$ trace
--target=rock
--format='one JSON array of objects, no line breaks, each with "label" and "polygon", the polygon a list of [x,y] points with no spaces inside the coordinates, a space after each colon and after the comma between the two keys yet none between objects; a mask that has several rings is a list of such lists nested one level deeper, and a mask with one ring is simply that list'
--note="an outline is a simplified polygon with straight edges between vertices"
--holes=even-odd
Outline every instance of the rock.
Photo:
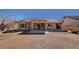
[{"label": "rock", "polygon": [[67,30],[68,33],[72,33],[72,31],[71,30]]},{"label": "rock", "polygon": [[47,30],[45,33],[49,33]]}]

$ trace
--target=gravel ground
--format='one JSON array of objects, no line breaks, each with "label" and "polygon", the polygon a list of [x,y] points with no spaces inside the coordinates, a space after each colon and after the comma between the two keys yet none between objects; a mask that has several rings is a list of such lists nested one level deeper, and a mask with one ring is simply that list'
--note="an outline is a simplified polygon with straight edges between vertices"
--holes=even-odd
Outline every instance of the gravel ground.
[{"label": "gravel ground", "polygon": [[38,34],[34,34],[30,35],[32,34],[24,35],[19,35],[19,33],[6,33],[4,34],[0,33],[0,48],[1,48],[4,49],[2,48],[11,49],[17,49],[21,48],[22,50],[22,48],[27,49],[25,48],[30,49],[78,49],[79,47],[79,35],[66,33],[67,32],[52,32],[44,34],[36,35]]}]

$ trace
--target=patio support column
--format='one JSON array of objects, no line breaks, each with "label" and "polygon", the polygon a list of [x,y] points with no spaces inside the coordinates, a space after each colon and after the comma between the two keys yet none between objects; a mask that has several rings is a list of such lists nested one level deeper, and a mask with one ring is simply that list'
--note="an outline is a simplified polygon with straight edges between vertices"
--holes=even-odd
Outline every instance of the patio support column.
[{"label": "patio support column", "polygon": [[45,23],[45,30],[47,30],[47,23]]},{"label": "patio support column", "polygon": [[33,30],[33,22],[31,25],[31,30]]},{"label": "patio support column", "polygon": [[24,28],[22,29],[26,30],[26,24],[24,22]]},{"label": "patio support column", "polygon": [[28,23],[27,25],[27,31],[28,29]]}]

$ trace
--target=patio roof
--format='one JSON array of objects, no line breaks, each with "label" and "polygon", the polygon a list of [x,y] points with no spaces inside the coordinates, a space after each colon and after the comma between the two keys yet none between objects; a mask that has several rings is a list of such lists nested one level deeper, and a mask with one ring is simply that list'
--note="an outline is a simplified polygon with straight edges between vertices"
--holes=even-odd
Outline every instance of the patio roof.
[{"label": "patio roof", "polygon": [[18,22],[29,22],[35,20],[46,20],[48,22],[55,22],[60,23],[60,21],[56,19],[52,18],[24,18]]}]

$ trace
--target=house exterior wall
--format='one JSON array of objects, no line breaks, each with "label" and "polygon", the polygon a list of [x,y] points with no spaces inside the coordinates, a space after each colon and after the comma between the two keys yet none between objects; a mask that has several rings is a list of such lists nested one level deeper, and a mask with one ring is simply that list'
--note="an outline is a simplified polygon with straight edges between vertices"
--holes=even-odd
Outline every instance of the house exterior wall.
[{"label": "house exterior wall", "polygon": [[[46,28],[43,30],[51,30],[56,29],[56,24],[60,24],[59,23],[53,22],[49,22],[46,20],[31,20],[29,23],[25,22],[19,23],[22,24],[28,24],[28,25],[27,29],[26,27],[22,28],[19,29],[24,30],[34,30],[34,24],[40,24],[38,25],[44,24],[46,25],[42,27]],[[48,25],[51,24],[51,26]],[[40,26],[40,28],[41,28],[41,27]]]},{"label": "house exterior wall", "polygon": [[12,29],[15,30],[19,28],[18,24],[19,25],[18,23],[17,23],[13,25]]},{"label": "house exterior wall", "polygon": [[47,30],[47,20],[32,20],[31,23],[31,30],[33,30],[34,24],[35,23],[39,23],[37,24],[44,23],[45,23],[45,30]]},{"label": "house exterior wall", "polygon": [[[48,26],[47,27],[48,30],[51,30],[56,29],[56,23],[47,23]],[[50,26],[49,27],[49,25],[50,25]]]},{"label": "house exterior wall", "polygon": [[7,23],[5,26],[5,27],[4,31],[9,30],[17,30],[19,27],[19,23],[17,22],[9,22],[11,23]]},{"label": "house exterior wall", "polygon": [[[29,24],[27,23],[20,23],[19,26],[19,30],[28,30],[29,28]],[[21,27],[21,25],[22,25],[22,26]]]},{"label": "house exterior wall", "polygon": [[54,24],[56,23],[52,24],[52,29],[56,29],[56,24]]}]

